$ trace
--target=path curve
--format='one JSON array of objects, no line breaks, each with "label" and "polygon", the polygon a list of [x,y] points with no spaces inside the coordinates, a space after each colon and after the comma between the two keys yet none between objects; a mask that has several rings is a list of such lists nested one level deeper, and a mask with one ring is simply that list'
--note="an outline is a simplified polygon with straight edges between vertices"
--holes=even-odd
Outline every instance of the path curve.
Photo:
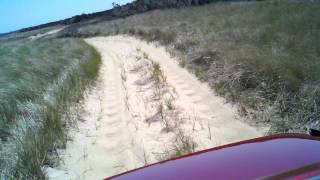
[{"label": "path curve", "polygon": [[213,94],[211,89],[186,70],[180,67],[176,61],[161,47],[147,43],[132,37],[122,36],[113,36],[111,37],[97,37],[85,40],[101,53],[103,62],[97,85],[86,97],[84,101],[84,109],[85,113],[81,115],[85,121],[80,123],[78,130],[72,132],[72,141],[68,141],[66,150],[61,152],[62,161],[60,166],[56,168],[47,168],[47,173],[50,179],[100,179],[158,161],[161,154],[169,149],[177,130],[163,132],[163,125],[160,121],[150,122],[156,116],[158,100],[154,100],[153,95],[155,91],[154,86],[148,80],[148,67],[153,63],[158,62],[164,75],[166,82],[165,99],[170,95],[175,108],[165,115],[172,117],[172,123],[195,141],[197,145],[196,151],[229,143],[261,136],[263,133],[243,122],[236,115],[236,110],[229,104],[225,103],[224,99]]}]

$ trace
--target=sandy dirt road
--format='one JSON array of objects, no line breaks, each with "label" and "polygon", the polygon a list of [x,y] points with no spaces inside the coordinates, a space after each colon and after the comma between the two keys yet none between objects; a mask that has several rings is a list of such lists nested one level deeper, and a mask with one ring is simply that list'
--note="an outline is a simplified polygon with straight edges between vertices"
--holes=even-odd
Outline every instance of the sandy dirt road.
[{"label": "sandy dirt road", "polygon": [[[56,168],[46,168],[49,179],[100,179],[165,159],[172,157],[177,154],[177,149],[181,148],[188,151],[185,145],[187,143],[192,144],[191,150],[195,151],[238,141],[258,137],[264,133],[246,124],[236,116],[236,111],[230,104],[226,104],[223,98],[214,95],[207,85],[198,81],[196,77],[181,67],[164,49],[131,37],[120,36],[98,37],[85,40],[94,47],[102,54],[103,62],[97,85],[87,94],[83,104],[82,120],[76,129],[70,130],[71,139],[67,144],[66,150],[61,150],[61,165]],[[160,78],[155,80],[155,68],[160,67]]]}]

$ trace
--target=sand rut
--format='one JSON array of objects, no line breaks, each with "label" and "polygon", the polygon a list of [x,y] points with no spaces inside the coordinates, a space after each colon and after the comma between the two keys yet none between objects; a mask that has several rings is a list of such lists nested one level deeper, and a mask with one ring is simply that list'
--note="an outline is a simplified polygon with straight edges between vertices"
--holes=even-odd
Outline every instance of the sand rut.
[{"label": "sand rut", "polygon": [[[49,177],[57,179],[101,179],[131,169],[136,168],[174,156],[173,147],[177,145],[177,137],[184,136],[190,138],[194,144],[193,151],[260,136],[262,133],[253,128],[236,118],[235,111],[231,105],[225,104],[223,99],[214,95],[208,86],[200,82],[192,75],[178,65],[176,61],[167,54],[164,48],[154,46],[131,37],[114,36],[116,37],[99,37],[86,40],[102,54],[103,62],[98,83],[95,91],[90,92],[84,101],[84,109],[86,113],[86,121],[79,124],[79,131],[72,132],[73,140],[68,143],[66,150],[61,153],[63,161],[58,168],[47,170]],[[84,128],[95,136],[89,138],[84,135]]]}]

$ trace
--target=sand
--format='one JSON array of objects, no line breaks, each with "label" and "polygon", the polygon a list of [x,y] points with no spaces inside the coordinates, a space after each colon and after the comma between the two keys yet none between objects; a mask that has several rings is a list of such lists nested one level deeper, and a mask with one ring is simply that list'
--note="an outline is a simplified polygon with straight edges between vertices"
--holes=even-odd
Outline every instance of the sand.
[{"label": "sand", "polygon": [[[60,151],[61,162],[59,167],[44,169],[50,179],[102,179],[129,170],[160,161],[168,158],[174,153],[177,137],[186,137],[194,142],[195,151],[201,150],[230,143],[262,136],[263,132],[254,127],[249,126],[237,116],[236,108],[229,104],[222,98],[214,94],[207,84],[201,82],[192,74],[178,65],[177,61],[168,54],[163,47],[147,43],[132,37],[122,36],[114,36],[110,37],[96,37],[85,40],[94,47],[102,54],[103,63],[97,83],[86,96],[83,103],[83,112],[78,127],[70,130],[70,139],[65,150]],[[151,80],[151,69],[156,61],[160,65],[164,79],[160,85]]]},{"label": "sand", "polygon": [[56,28],[58,29],[54,29],[50,31],[43,33],[39,33],[36,35],[28,37],[30,38],[28,39],[35,40],[46,36],[55,34],[59,32],[65,28]]}]

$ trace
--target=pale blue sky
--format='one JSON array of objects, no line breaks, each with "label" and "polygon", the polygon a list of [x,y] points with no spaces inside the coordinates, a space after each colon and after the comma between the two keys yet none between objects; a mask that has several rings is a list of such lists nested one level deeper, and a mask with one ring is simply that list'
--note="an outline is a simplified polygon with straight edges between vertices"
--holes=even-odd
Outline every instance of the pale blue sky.
[{"label": "pale blue sky", "polygon": [[78,14],[96,12],[106,10],[112,8],[112,2],[116,2],[120,4],[125,4],[134,0],[0,0],[0,33],[10,32],[16,30],[23,28],[41,24],[58,20],[64,19]]}]

